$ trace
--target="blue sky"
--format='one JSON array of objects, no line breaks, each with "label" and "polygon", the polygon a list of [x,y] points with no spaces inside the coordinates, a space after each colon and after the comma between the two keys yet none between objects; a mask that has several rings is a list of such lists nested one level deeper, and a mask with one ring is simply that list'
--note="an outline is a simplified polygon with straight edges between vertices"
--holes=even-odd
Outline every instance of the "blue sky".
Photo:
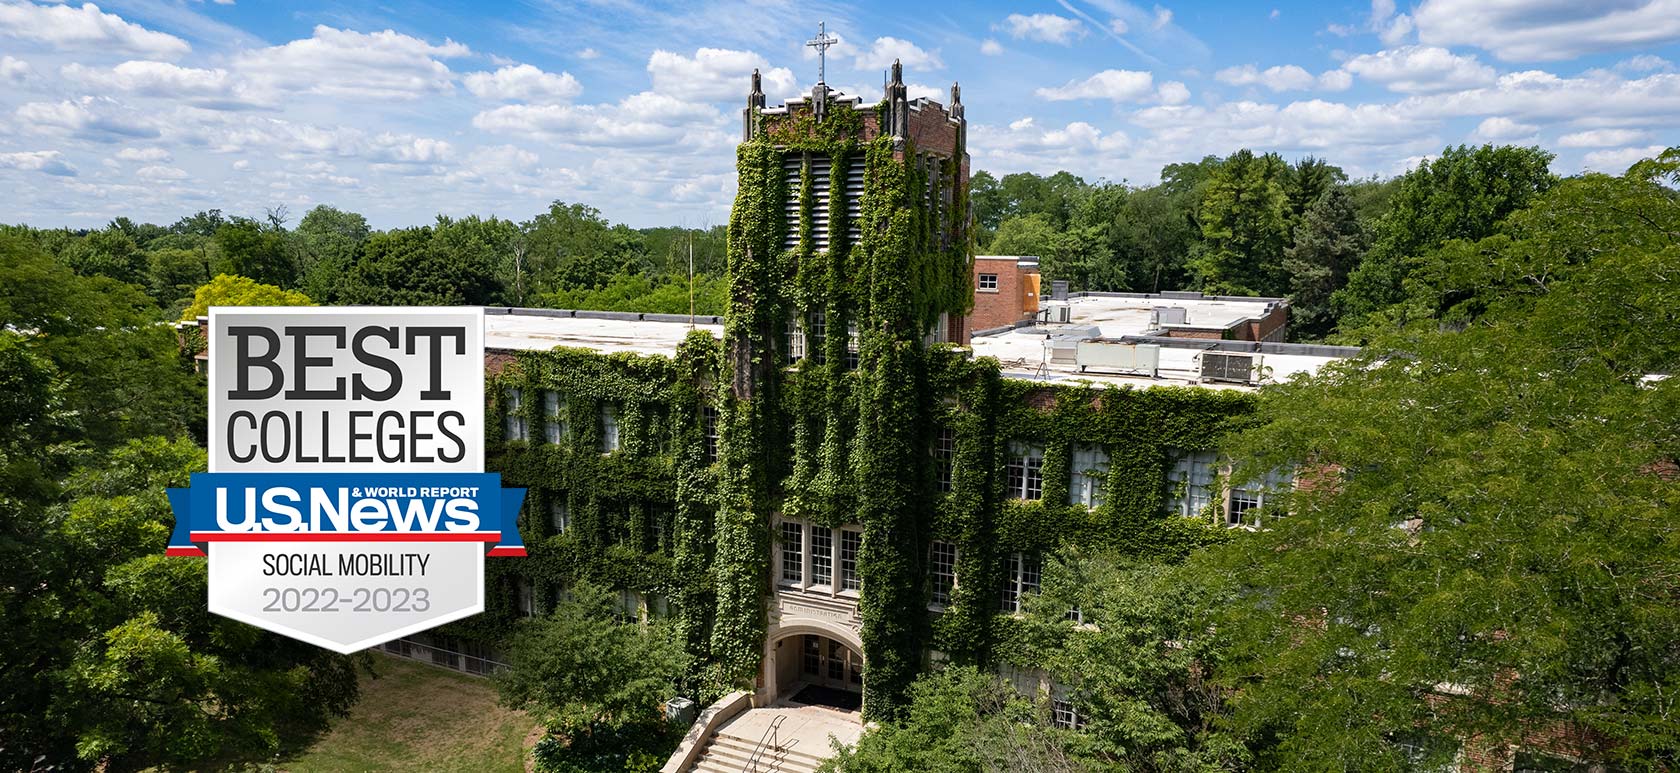
[{"label": "blue sky", "polygon": [[749,71],[762,68],[772,105],[810,89],[818,68],[806,42],[822,20],[843,41],[828,54],[829,85],[875,100],[887,64],[901,59],[913,93],[944,101],[952,81],[962,82],[974,167],[999,172],[1068,170],[1087,178],[1151,184],[1164,164],[1245,148],[1324,157],[1356,176],[1397,174],[1452,143],[1537,143],[1557,153],[1556,172],[1619,171],[1680,138],[1680,0],[1424,0],[1420,3],[1136,3],[1108,0],[950,4],[749,2],[423,3],[344,4],[114,0],[100,4],[0,2],[0,222],[96,226],[119,214],[164,223],[205,207],[254,216],[283,205],[296,217],[320,202],[365,213],[376,227],[423,224],[439,213],[529,218],[555,199],[588,203],[620,223],[704,226],[725,222],[734,191],[733,156]]}]

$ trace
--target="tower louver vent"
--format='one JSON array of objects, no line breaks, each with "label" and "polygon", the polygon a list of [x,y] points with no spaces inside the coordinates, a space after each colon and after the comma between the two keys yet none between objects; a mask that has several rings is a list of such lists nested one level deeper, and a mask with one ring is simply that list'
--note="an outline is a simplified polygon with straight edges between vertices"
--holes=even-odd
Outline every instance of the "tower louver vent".
[{"label": "tower louver vent", "polygon": [[[827,250],[829,243],[829,200],[831,184],[831,160],[824,156],[810,156],[812,182],[812,194],[811,211],[814,248],[819,251]],[[799,245],[801,176],[801,170],[805,162],[805,156],[789,154],[783,161],[784,180],[788,194],[785,207],[786,231],[783,248],[794,249]]]},{"label": "tower louver vent", "polygon": [[1207,352],[1201,355],[1201,376],[1202,380],[1238,383],[1252,383],[1258,359],[1253,355]]}]

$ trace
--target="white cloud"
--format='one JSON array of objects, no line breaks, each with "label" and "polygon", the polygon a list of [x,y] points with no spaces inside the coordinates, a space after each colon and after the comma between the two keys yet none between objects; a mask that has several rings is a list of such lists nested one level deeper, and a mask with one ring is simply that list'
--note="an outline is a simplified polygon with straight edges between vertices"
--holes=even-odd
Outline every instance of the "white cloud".
[{"label": "white cloud", "polygon": [[1414,21],[1410,15],[1404,14],[1395,15],[1395,0],[1372,0],[1368,27],[1377,34],[1385,45],[1394,46],[1403,41],[1414,30]]},{"label": "white cloud", "polygon": [[450,40],[438,45],[390,30],[367,34],[317,25],[311,38],[294,40],[282,45],[243,52],[234,59],[234,70],[267,89],[346,98],[409,99],[453,90],[452,71],[438,59],[470,56],[470,48]]},{"label": "white cloud", "polygon": [[126,161],[153,163],[164,162],[171,160],[171,156],[169,152],[161,148],[140,148],[130,147],[122,149],[115,154],[115,158]]},{"label": "white cloud", "polygon": [[42,151],[31,151],[0,153],[0,168],[6,168],[30,171],[37,171],[56,176],[72,177],[78,174],[76,168],[60,159],[61,152],[53,149]]},{"label": "white cloud", "polygon": [[1614,68],[1620,72],[1644,73],[1649,72],[1673,72],[1675,69],[1674,64],[1659,56],[1648,54],[1642,54],[1617,63]]},{"label": "white cloud", "polygon": [[453,148],[449,142],[410,134],[400,134],[385,132],[371,139],[371,149],[370,158],[376,161],[388,163],[436,163],[448,160],[452,156]]},{"label": "white cloud", "polygon": [[595,48],[585,48],[575,53],[576,57],[582,60],[591,60],[599,58],[600,54]]},{"label": "white cloud", "polygon": [[1562,135],[1557,140],[1557,146],[1568,148],[1590,148],[1624,146],[1644,140],[1649,136],[1649,132],[1629,129],[1596,129]]},{"label": "white cloud", "polygon": [[1328,91],[1343,91],[1351,87],[1353,80],[1351,73],[1340,69],[1326,71],[1319,76],[1318,82],[1319,88]]},{"label": "white cloud", "polygon": [[1495,116],[1483,120],[1472,133],[1472,137],[1481,141],[1509,141],[1533,137],[1539,128],[1537,125],[1520,123],[1504,116]]},{"label": "white cloud", "polygon": [[770,103],[790,97],[796,92],[798,85],[792,71],[784,67],[772,68],[766,59],[752,51],[711,48],[699,48],[692,57],[657,49],[650,57],[646,67],[652,78],[652,91],[678,99],[708,102],[726,101],[743,103],[750,90],[750,75],[754,69],[760,70],[764,89]]},{"label": "white cloud", "polygon": [[1612,3],[1564,3],[1557,0],[1505,0],[1496,3],[1483,0],[1425,0],[1413,13],[1421,42],[1440,45],[1471,45],[1486,49],[1500,59],[1511,61],[1538,61],[1561,60],[1595,52],[1652,47],[1680,39],[1680,0],[1624,0]]},{"label": "white cloud", "polygon": [[0,57],[0,80],[14,84],[20,84],[32,77],[34,68],[27,62],[7,55]]},{"label": "white cloud", "polygon": [[996,56],[1004,53],[1004,48],[995,39],[987,38],[982,43],[979,50],[983,55],[992,56]]},{"label": "white cloud", "polygon": [[78,7],[67,5],[41,5],[26,2],[0,4],[0,35],[45,44],[59,50],[76,50],[138,54],[160,58],[176,58],[192,50],[187,42],[175,36],[151,30],[127,21],[116,15],[103,12],[94,4],[88,3]]},{"label": "white cloud", "polygon": [[1221,82],[1233,85],[1261,85],[1273,91],[1300,90],[1310,89],[1318,83],[1317,79],[1301,67],[1294,65],[1273,66],[1262,71],[1252,64],[1225,68],[1215,73],[1215,78]]},{"label": "white cloud", "polygon": [[1159,30],[1164,28],[1172,23],[1173,17],[1173,12],[1169,9],[1158,5],[1154,7],[1154,15],[1153,28]]},{"label": "white cloud", "polygon": [[135,172],[136,176],[142,179],[161,182],[186,179],[190,175],[185,171],[175,167],[159,165],[143,166]]},{"label": "white cloud", "polygon": [[176,100],[196,106],[214,109],[239,109],[263,105],[269,102],[252,94],[249,86],[223,69],[188,68],[165,62],[136,60],[122,63],[109,70],[88,67],[75,63],[64,66],[60,71],[67,79],[106,91],[114,90],[162,99]]},{"label": "white cloud", "polygon": [[1170,81],[1160,85],[1157,91],[1157,97],[1161,103],[1169,105],[1178,105],[1189,101],[1191,93],[1184,83],[1177,81]]},{"label": "white cloud", "polygon": [[41,102],[26,103],[17,109],[16,117],[35,132],[64,133],[81,138],[101,142],[114,142],[139,138],[152,138],[160,136],[159,130],[149,122],[136,117],[112,100],[90,96],[55,103]]},{"label": "white cloud", "polygon": [[1011,14],[1003,21],[1002,28],[1015,39],[1025,39],[1068,46],[1075,40],[1088,34],[1080,20],[1060,16],[1053,14],[1040,13],[1031,15]]},{"label": "white cloud", "polygon": [[860,69],[883,69],[890,66],[896,59],[907,69],[936,70],[944,67],[937,51],[929,52],[908,41],[892,37],[879,37],[874,40],[869,49],[856,54],[854,58],[855,66]]},{"label": "white cloud", "polygon": [[1015,120],[1006,127],[975,125],[970,129],[970,145],[977,158],[982,158],[989,168],[1002,168],[1046,173],[1064,169],[1086,169],[1099,159],[1117,157],[1125,153],[1132,145],[1130,138],[1122,132],[1107,133],[1087,122],[1077,121],[1053,128],[1042,127],[1031,117]]},{"label": "white cloud", "polygon": [[1105,99],[1117,102],[1136,100],[1153,93],[1153,79],[1151,73],[1146,72],[1110,69],[1097,73],[1083,80],[1075,79],[1059,87],[1039,88],[1035,92],[1040,98],[1052,101],[1063,101],[1083,99]]},{"label": "white cloud", "polygon": [[642,91],[615,104],[583,105],[507,105],[480,113],[473,118],[473,126],[484,131],[525,136],[566,144],[583,146],[636,147],[680,144],[694,132],[720,128],[722,114],[712,107],[685,101],[669,95]]},{"label": "white cloud", "polygon": [[1114,35],[1126,35],[1130,30],[1128,23],[1124,20],[1120,18],[1114,18],[1109,21],[1108,28]]},{"label": "white cloud", "polygon": [[582,88],[574,76],[567,72],[557,74],[546,72],[528,63],[502,67],[493,72],[476,72],[465,75],[462,80],[468,91],[479,97],[505,101],[550,102],[570,100],[581,94]]},{"label": "white cloud", "polygon": [[1614,150],[1595,151],[1584,156],[1582,165],[1586,169],[1619,175],[1635,162],[1657,156],[1667,149],[1660,144],[1642,147],[1633,147]]},{"label": "white cloud", "polygon": [[1480,62],[1473,56],[1456,55],[1443,48],[1413,45],[1354,57],[1343,64],[1344,69],[1364,79],[1383,84],[1391,90],[1406,93],[1418,93],[1456,90],[1493,83],[1497,74],[1493,68]]}]

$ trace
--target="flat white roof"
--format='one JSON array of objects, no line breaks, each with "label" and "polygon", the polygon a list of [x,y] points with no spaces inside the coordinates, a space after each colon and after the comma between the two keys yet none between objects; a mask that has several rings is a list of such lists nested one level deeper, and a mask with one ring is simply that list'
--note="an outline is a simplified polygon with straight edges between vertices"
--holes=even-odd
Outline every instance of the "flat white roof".
[{"label": "flat white roof", "polygon": [[[501,309],[487,309],[485,343],[487,349],[522,350],[546,350],[558,346],[587,349],[602,352],[631,352],[639,354],[673,356],[678,346],[689,335],[690,327],[686,319],[674,321],[661,315],[615,315],[616,318],[557,316],[547,310],[535,313],[506,313]],[[723,326],[712,321],[714,317],[697,317],[694,329],[703,330],[717,338],[722,339]],[[657,316],[654,320],[636,319],[640,316]]]},{"label": "flat white roof", "polygon": [[[1240,320],[1260,316],[1275,299],[1229,299],[1086,295],[1067,300],[1072,322],[1065,324],[1042,324],[971,339],[974,355],[998,358],[1006,377],[1069,384],[1084,382],[1135,386],[1199,384],[1211,388],[1249,390],[1249,385],[1198,381],[1200,356],[1211,349],[1258,351],[1269,381],[1281,381],[1298,372],[1315,372],[1324,364],[1346,356],[1347,349],[1191,339],[1142,339],[1133,342],[1161,344],[1156,376],[1131,375],[1094,368],[1083,371],[1073,362],[1051,362],[1051,345],[1059,338],[1065,345],[1083,339],[1101,338],[1114,344],[1152,334],[1152,310],[1159,307],[1184,308],[1187,324],[1198,327],[1225,327]],[[504,350],[546,350],[560,345],[596,351],[672,356],[691,330],[687,316],[549,310],[487,308],[486,347]],[[698,316],[693,327],[721,340],[724,330],[717,317]]]}]

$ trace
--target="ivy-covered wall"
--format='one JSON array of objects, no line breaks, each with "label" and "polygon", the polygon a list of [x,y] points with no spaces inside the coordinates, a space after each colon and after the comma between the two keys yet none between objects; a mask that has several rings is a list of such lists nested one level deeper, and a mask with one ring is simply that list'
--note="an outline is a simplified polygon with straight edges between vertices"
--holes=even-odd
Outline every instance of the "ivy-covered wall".
[{"label": "ivy-covered wall", "polygon": [[[960,143],[954,158],[923,155],[905,138],[870,136],[859,112],[833,105],[820,125],[803,112],[760,117],[762,130],[738,148],[739,192],[729,225],[730,300],[723,341],[694,332],[670,358],[566,350],[521,353],[490,382],[489,466],[531,490],[524,527],[530,558],[490,564],[499,595],[475,631],[495,636],[516,618],[514,583],[523,576],[544,604],[555,589],[583,579],[670,599],[671,613],[697,660],[691,686],[703,700],[754,681],[764,650],[771,583],[772,519],[780,514],[824,525],[862,524],[860,615],[865,659],[864,710],[869,719],[892,717],[933,649],[958,662],[1031,664],[1035,656],[1011,616],[999,612],[999,592],[1010,552],[1048,552],[1065,543],[1112,548],[1139,556],[1175,557],[1224,533],[1205,524],[1166,515],[1171,454],[1209,448],[1252,413],[1249,395],[1187,387],[1129,389],[1047,385],[1001,377],[997,362],[925,338],[942,314],[963,315],[971,304],[967,198]],[[1101,445],[1110,456],[1105,502],[1094,510],[1068,503],[1073,445]],[[1011,439],[1043,446],[1043,499],[1026,503],[1005,496],[1007,453]],[[935,538],[957,544],[956,588],[941,613],[928,612],[928,547]],[[828,248],[818,249],[813,159],[827,159],[836,195],[828,197]],[[865,170],[858,239],[851,243],[841,182],[854,164]],[[955,433],[950,492],[941,494],[933,448],[942,427]],[[563,397],[567,435],[558,443],[545,442],[544,392]],[[519,389],[530,440],[505,440],[508,389]],[[621,449],[602,454],[600,412],[608,405],[619,419]],[[565,500],[571,527],[553,534],[549,505]],[[807,357],[794,363],[788,330],[797,316]],[[798,213],[795,246],[785,249],[789,201]],[[783,176],[789,158],[801,169],[796,189]],[[827,335],[818,338],[811,313],[823,312]],[[846,331],[857,325],[855,359]]]}]

